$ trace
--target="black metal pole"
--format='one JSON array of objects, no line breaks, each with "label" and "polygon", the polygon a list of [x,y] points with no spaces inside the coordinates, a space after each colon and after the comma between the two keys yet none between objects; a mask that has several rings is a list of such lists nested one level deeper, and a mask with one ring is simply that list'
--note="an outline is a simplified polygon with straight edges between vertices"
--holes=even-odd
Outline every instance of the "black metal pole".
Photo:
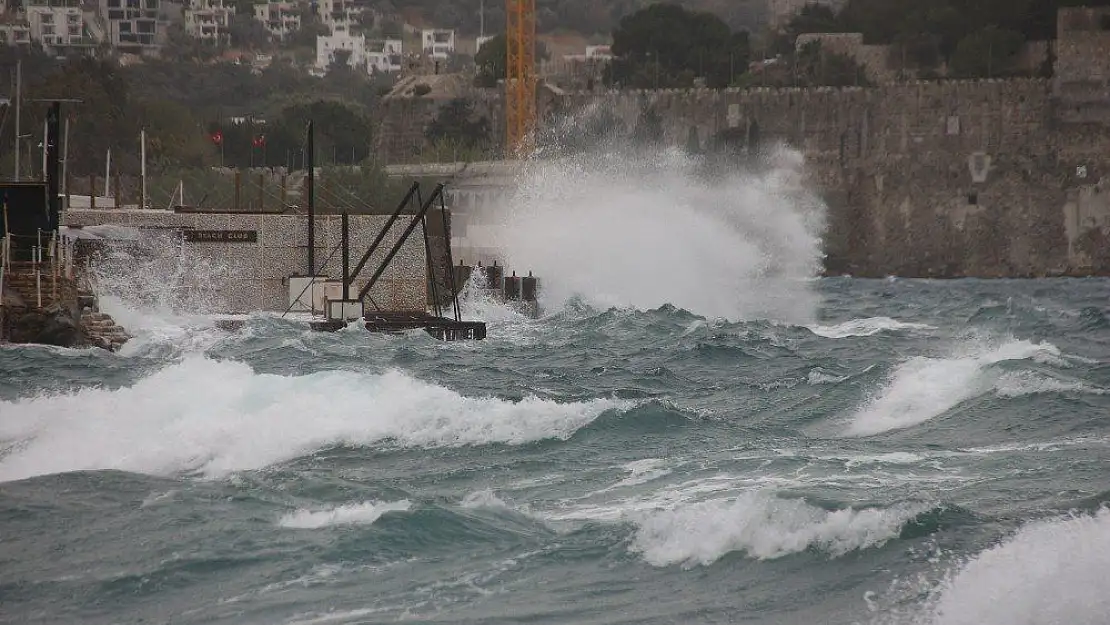
[{"label": "black metal pole", "polygon": [[370,280],[363,288],[360,292],[359,297],[360,300],[364,299],[371,289],[376,283],[395,256],[416,227],[421,223],[427,211],[442,192],[443,183],[437,185],[436,189],[420,208],[418,213],[387,255]]},{"label": "black metal pole", "polygon": [[427,275],[432,296],[433,304],[433,308],[436,317],[441,317],[442,315],[438,293],[432,253],[429,240],[427,218],[421,219],[424,243],[426,253]]},{"label": "black metal pole", "polygon": [[396,209],[378,234],[354,269],[349,275],[349,279],[353,282],[354,278],[359,274],[369,260],[372,254],[381,243],[387,233],[401,213],[410,202],[419,189],[419,182],[414,182],[402,201],[398,205]]},{"label": "black metal pole", "polygon": [[455,279],[448,218],[442,193],[440,196],[440,206],[443,228],[443,232],[445,247],[445,256],[449,285],[452,294],[453,310],[456,321],[461,321],[461,310],[458,299],[458,290]]},{"label": "black metal pole", "polygon": [[307,186],[308,200],[307,204],[308,218],[307,234],[308,238],[308,276],[312,277],[316,275],[315,268],[315,192],[314,135],[314,125],[312,120],[308,121],[307,136]]},{"label": "black metal pole", "polygon": [[349,221],[348,212],[343,212],[341,218],[342,257],[342,272],[343,278],[342,297],[344,301],[349,301],[349,288],[350,284],[349,271]]},{"label": "black metal pole", "polygon": [[61,206],[59,169],[60,161],[59,151],[60,143],[60,115],[61,103],[56,101],[50,105],[47,116],[47,135],[44,139],[46,143],[45,148],[46,152],[47,168],[45,174],[48,192],[49,227],[50,231],[57,231],[60,224],[60,210]]}]

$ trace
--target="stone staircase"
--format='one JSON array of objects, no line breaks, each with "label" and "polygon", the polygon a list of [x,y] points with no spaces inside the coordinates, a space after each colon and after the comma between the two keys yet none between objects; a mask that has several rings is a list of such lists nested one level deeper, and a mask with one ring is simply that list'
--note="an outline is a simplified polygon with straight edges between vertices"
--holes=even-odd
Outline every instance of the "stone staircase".
[{"label": "stone staircase", "polygon": [[116,351],[131,338],[124,328],[118,325],[111,316],[106,313],[87,310],[81,314],[81,326],[85,334],[93,345],[112,351]]},{"label": "stone staircase", "polygon": [[69,347],[95,346],[114,351],[123,345],[131,336],[107,314],[99,311],[95,295],[88,283],[79,285],[77,280],[62,277],[54,278],[45,271],[37,277],[32,263],[14,263],[3,279],[4,326],[0,328],[0,338],[17,342],[47,342]]}]

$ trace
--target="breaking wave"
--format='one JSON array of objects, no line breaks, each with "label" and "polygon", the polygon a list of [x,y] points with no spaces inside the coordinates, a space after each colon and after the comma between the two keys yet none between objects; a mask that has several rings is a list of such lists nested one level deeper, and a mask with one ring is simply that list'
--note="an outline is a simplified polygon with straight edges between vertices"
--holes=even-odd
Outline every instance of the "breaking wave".
[{"label": "breaking wave", "polygon": [[214,361],[192,354],[129,387],[115,390],[96,388],[0,403],[0,440],[9,451],[0,458],[0,480],[13,480],[46,474],[81,470],[114,469],[152,474],[195,472],[214,477],[291,460],[329,446],[390,444],[412,447],[440,447],[496,443],[519,444],[550,438],[567,438],[606,411],[631,408],[632,402],[602,399],[570,404],[529,397],[515,403],[490,397],[468,397],[395,371],[384,373],[322,372],[296,377],[254,373],[247,364]]},{"label": "breaking wave", "polygon": [[847,433],[856,436],[867,436],[918,425],[945,413],[965,401],[992,389],[999,376],[986,375],[992,366],[1005,361],[1032,359],[1050,360],[1058,359],[1060,351],[1048,342],[1039,344],[1023,340],[1011,340],[997,346],[973,343],[963,347],[964,353],[945,358],[915,357],[896,367],[884,388],[852,416]]},{"label": "breaking wave", "polygon": [[815,548],[835,558],[852,551],[880,545],[898,536],[903,525],[928,508],[920,505],[903,505],[885,509],[844,509],[831,511],[811,505],[800,499],[783,499],[755,491],[727,499],[718,499],[682,505],[674,509],[650,512],[637,519],[638,530],[631,548],[654,566],[681,565],[685,567],[711,564],[731,552],[741,552],[750,557],[763,560],[777,558]]},{"label": "breaking wave", "polygon": [[929,596],[905,614],[896,610],[878,615],[871,622],[876,625],[1100,625],[1106,622],[1110,607],[1110,595],[1106,591],[1106,579],[1110,572],[1110,510],[1102,509],[1091,515],[1077,515],[1029,523],[1008,539],[962,562],[932,588],[917,589],[916,594],[924,592]]},{"label": "breaking wave", "polygon": [[396,502],[367,502],[340,506],[322,510],[299,509],[294,512],[285,515],[278,521],[281,527],[293,529],[316,529],[324,527],[344,525],[371,525],[387,512],[404,512],[410,510],[412,504],[407,500],[401,500]]}]

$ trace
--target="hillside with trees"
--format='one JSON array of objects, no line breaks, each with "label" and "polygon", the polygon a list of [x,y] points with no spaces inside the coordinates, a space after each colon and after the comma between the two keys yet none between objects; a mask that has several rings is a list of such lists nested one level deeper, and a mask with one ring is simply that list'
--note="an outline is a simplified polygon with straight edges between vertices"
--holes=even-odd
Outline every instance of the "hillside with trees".
[{"label": "hillside with trees", "polygon": [[[537,12],[537,28],[541,33],[568,31],[588,35],[608,36],[622,18],[652,4],[657,0],[536,0]],[[402,15],[414,25],[455,29],[466,35],[475,35],[479,32],[481,0],[377,0],[369,4],[387,14]],[[677,4],[691,10],[708,11],[720,17],[730,28],[754,31],[766,22],[766,0],[676,0]],[[486,32],[495,32],[502,29],[505,23],[504,0],[484,0]]]},{"label": "hillside with trees", "polygon": [[776,36],[769,47],[769,53],[790,54],[794,49],[794,41],[799,34],[826,32],[862,33],[865,44],[891,45],[891,53],[908,67],[924,70],[946,63],[952,77],[967,78],[1004,76],[1013,73],[1014,61],[1026,42],[1055,39],[1058,9],[1067,6],[1110,6],[1110,0],[849,0],[837,14],[822,6],[809,5]]}]

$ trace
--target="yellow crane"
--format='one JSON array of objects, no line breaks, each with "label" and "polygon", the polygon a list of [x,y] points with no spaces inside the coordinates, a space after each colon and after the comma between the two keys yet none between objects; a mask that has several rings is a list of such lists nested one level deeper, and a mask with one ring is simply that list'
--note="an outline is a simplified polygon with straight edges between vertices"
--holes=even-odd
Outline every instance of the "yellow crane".
[{"label": "yellow crane", "polygon": [[536,124],[536,89],[537,79],[535,65],[535,0],[506,0],[507,28],[506,32],[507,56],[505,117],[506,121],[506,157],[524,158],[531,150]]}]

